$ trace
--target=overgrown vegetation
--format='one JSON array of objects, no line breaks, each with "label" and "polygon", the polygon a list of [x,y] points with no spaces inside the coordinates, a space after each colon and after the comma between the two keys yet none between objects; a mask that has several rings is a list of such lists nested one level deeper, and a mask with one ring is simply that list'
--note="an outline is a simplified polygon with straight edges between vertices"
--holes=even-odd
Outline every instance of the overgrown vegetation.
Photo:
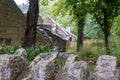
[{"label": "overgrown vegetation", "polygon": [[43,46],[39,46],[31,47],[26,49],[27,53],[27,59],[30,61],[32,61],[35,57],[41,53],[51,52],[53,50],[49,48],[49,47],[45,45]]},{"label": "overgrown vegetation", "polygon": [[[51,47],[46,46],[48,45],[44,45],[42,46],[38,46],[27,48],[26,49],[27,53],[27,57],[28,61],[32,61],[35,57],[41,53],[50,52],[53,50],[49,48]],[[1,45],[1,46],[3,50],[2,54],[14,54],[15,53],[17,49],[18,49],[22,47],[20,45],[16,45],[12,46]]]}]

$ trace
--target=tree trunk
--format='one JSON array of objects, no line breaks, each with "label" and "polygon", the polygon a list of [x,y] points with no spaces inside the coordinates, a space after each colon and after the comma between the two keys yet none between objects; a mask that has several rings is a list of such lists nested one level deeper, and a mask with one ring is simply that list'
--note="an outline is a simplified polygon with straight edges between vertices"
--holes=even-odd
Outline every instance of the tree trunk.
[{"label": "tree trunk", "polygon": [[110,54],[109,43],[109,38],[108,40],[109,34],[108,36],[106,32],[104,35],[105,45],[107,55],[108,54]]},{"label": "tree trunk", "polygon": [[104,17],[104,30],[103,28],[104,32],[103,30],[104,34],[104,38],[105,42],[106,53],[109,54],[110,54],[109,43],[109,39],[110,27],[108,23],[108,18],[106,9],[103,9]]},{"label": "tree trunk", "polygon": [[38,8],[39,5],[38,4],[39,0],[30,0],[29,4],[29,8],[27,14],[26,26],[24,40],[22,45],[25,49],[27,47],[35,46],[36,38],[37,22],[39,13],[39,6]]},{"label": "tree trunk", "polygon": [[83,34],[84,28],[84,22],[83,21],[85,20],[79,20],[78,23],[78,33],[77,46],[77,50],[79,53],[80,49],[81,48],[83,47],[83,38],[84,32]]}]

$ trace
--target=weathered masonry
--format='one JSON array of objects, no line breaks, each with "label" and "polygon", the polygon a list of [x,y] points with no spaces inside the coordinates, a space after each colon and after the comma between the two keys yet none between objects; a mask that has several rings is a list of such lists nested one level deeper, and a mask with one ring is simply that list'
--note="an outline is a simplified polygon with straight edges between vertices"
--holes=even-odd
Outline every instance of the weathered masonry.
[{"label": "weathered masonry", "polygon": [[25,17],[23,13],[21,11],[17,6],[13,0],[0,0],[0,43],[11,44],[16,44],[16,43],[20,44],[22,41],[22,39],[24,35],[25,24],[26,20],[25,22]]}]

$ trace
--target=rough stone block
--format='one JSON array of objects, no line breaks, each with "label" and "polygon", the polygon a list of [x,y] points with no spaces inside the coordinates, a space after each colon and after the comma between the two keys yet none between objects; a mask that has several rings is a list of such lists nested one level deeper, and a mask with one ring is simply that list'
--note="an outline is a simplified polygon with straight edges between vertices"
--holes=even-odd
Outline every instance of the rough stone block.
[{"label": "rough stone block", "polygon": [[[28,65],[26,59],[23,58],[25,57],[20,56],[16,54],[17,55],[0,55],[0,80],[16,80],[17,77],[21,74],[24,69],[26,69],[26,68]],[[20,53],[17,54],[22,54],[24,51],[25,50],[21,51]]]},{"label": "rough stone block", "polygon": [[70,65],[67,70],[63,71],[62,71],[56,75],[56,76],[55,80],[88,80],[89,74],[89,72],[88,67],[86,62],[82,61],[77,61],[75,62],[70,64]]},{"label": "rough stone block", "polygon": [[69,56],[66,61],[65,63],[64,70],[68,69],[69,65],[70,67],[72,62],[73,64],[74,62],[79,60],[79,57],[76,55],[69,55]]},{"label": "rough stone block", "polygon": [[54,80],[56,74],[58,70],[58,64],[57,60],[58,52],[51,52],[49,53],[42,53],[35,58],[31,63],[28,68],[28,69],[23,72],[22,75],[21,74],[17,80]]},{"label": "rough stone block", "polygon": [[35,61],[31,63],[31,76],[32,80],[54,80],[56,74],[58,69],[58,65],[57,58],[58,52],[53,52],[49,53],[44,53],[38,56],[32,61]]},{"label": "rough stone block", "polygon": [[94,76],[94,80],[118,80],[117,76],[114,75],[118,74],[116,72],[116,57],[111,56],[107,55],[102,55],[104,56],[100,56],[97,61],[97,65],[95,69],[95,71],[93,75]]}]

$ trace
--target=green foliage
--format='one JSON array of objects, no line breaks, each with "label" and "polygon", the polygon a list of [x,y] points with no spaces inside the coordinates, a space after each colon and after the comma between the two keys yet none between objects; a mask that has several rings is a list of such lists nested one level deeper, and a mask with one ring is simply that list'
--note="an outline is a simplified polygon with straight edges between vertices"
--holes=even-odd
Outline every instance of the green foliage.
[{"label": "green foliage", "polygon": [[86,17],[85,22],[84,33],[85,37],[89,37],[98,38],[103,38],[104,36],[102,31],[100,27],[94,18],[93,15],[89,14],[87,14]]},{"label": "green foliage", "polygon": [[[107,1],[109,0],[91,0],[93,1],[87,0],[80,0],[82,1],[76,0],[41,0],[40,3],[40,12],[42,15],[43,16],[48,15],[53,17],[51,18],[53,18],[64,27],[69,26],[74,27],[74,34],[78,35],[77,34],[77,29],[76,25],[77,21],[76,21],[79,17],[79,19],[82,18],[82,19],[85,18],[83,15],[90,12],[93,15],[97,15],[99,17],[99,21],[101,21],[100,24],[103,24],[103,18],[104,18],[103,16],[102,9],[107,9],[109,14],[108,13],[109,18],[108,22],[111,27],[112,23],[113,23],[113,27],[111,31],[113,33],[117,35],[119,35],[120,30],[119,27],[119,18],[118,16],[115,20],[114,17],[115,17],[120,14],[119,11],[120,13],[119,7],[120,1],[118,0],[112,1],[114,0]],[[85,26],[85,36],[90,37],[103,37],[103,33],[99,27],[100,27],[99,23],[92,17],[89,17],[85,19],[88,20]],[[83,16],[77,16],[76,17],[77,13],[82,13],[81,15]],[[92,20],[90,23],[89,20]],[[47,5],[43,5],[45,4],[47,3]],[[113,18],[114,20],[114,22],[113,22]]]},{"label": "green foliage", "polygon": [[40,2],[41,4],[46,6],[47,4],[48,6],[48,2],[50,1],[46,0],[40,0]]},{"label": "green foliage", "polygon": [[16,44],[17,45],[11,46],[1,45],[1,46],[3,50],[3,54],[14,54],[16,50],[20,48],[20,45]]},{"label": "green foliage", "polygon": [[66,8],[66,4],[65,6],[64,0],[56,0],[54,5],[53,6],[53,10],[52,11],[54,16],[61,14],[62,14],[62,16],[66,15],[66,11],[67,13],[68,11]]},{"label": "green foliage", "polygon": [[51,49],[46,45],[43,46],[39,46],[31,47],[26,49],[27,53],[27,59],[30,61],[32,61],[35,57],[41,53],[50,52],[53,50]]},{"label": "green foliage", "polygon": [[111,29],[113,22],[114,18],[118,16],[120,13],[120,0],[113,0],[115,1],[111,0],[92,0],[90,4],[90,7],[91,11],[90,9],[91,14],[93,14],[96,19],[97,23],[99,24],[104,34],[105,42],[106,54],[109,54],[110,53],[109,48],[109,38],[108,38],[110,34]]},{"label": "green foliage", "polygon": [[91,11],[90,11],[95,17],[98,23],[101,27],[106,27],[103,25],[107,23],[103,22],[105,21],[105,16],[107,17],[107,21],[106,19],[108,25],[107,26],[107,27],[111,27],[113,22],[113,19],[120,14],[120,10],[119,12],[120,8],[119,9],[120,5],[120,0],[92,0],[90,4],[90,7]]},{"label": "green foliage", "polygon": [[81,1],[77,0],[65,0],[66,7],[70,12],[72,16],[73,14],[73,18],[77,20],[77,21],[82,20],[86,19],[85,18],[85,16],[89,10],[88,5],[88,4],[87,0],[79,0]]},{"label": "green foliage", "polygon": [[52,9],[55,2],[54,1],[46,0],[41,0],[39,4],[40,7],[39,8],[40,14],[43,16],[47,15],[51,15],[52,13]]},{"label": "green foliage", "polygon": [[114,19],[111,31],[113,35],[117,35],[118,37],[120,34],[120,15],[118,16]]},{"label": "green foliage", "polygon": [[40,14],[43,16],[50,16],[51,17],[63,27],[72,27],[73,29],[73,33],[76,34],[77,34],[76,21],[72,18],[72,14],[70,17],[69,12],[65,7],[65,4],[63,2],[65,1],[61,0],[60,1],[58,0],[48,0],[48,4],[47,5],[43,5],[40,0],[40,6],[39,4],[40,8]]},{"label": "green foliage", "polygon": [[110,39],[110,46],[111,54],[109,55],[115,56],[117,59],[117,66],[120,67],[120,57],[119,59],[120,53],[120,48],[119,50],[120,46],[120,37],[116,37],[112,36]]},{"label": "green foliage", "polygon": [[[35,57],[41,53],[50,52],[53,50],[49,48],[51,47],[46,46],[48,45],[42,45],[44,46],[39,46],[31,47],[26,49],[27,53],[27,57],[28,61],[32,61]],[[12,46],[1,45],[1,46],[3,50],[3,54],[14,54],[15,53],[17,49],[21,48],[21,46],[20,45],[16,45]]]}]

